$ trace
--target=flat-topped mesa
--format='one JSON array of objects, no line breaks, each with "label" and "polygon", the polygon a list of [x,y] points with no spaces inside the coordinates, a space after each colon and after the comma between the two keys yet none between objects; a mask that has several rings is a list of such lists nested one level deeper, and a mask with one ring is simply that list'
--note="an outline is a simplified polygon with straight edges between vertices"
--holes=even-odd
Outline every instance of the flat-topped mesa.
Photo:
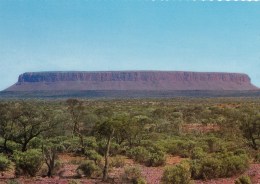
[{"label": "flat-topped mesa", "polygon": [[37,72],[25,73],[19,76],[18,82],[12,86],[6,89],[6,91],[25,91],[58,90],[157,90],[161,91],[168,90],[252,90],[259,89],[252,85],[249,76],[245,74],[233,73],[202,72],[156,71],[104,71],[102,72]]}]

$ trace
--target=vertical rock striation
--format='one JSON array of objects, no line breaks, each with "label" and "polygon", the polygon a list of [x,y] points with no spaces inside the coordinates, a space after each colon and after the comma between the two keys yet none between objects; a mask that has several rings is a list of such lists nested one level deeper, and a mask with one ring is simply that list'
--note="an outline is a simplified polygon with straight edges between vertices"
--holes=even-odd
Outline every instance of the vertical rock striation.
[{"label": "vertical rock striation", "polygon": [[254,90],[258,88],[251,84],[251,81],[248,75],[244,74],[234,73],[202,72],[191,72],[169,71],[105,71],[101,72],[29,72],[19,75],[18,82],[5,90],[6,91],[36,91],[53,90],[51,91],[60,90],[126,90],[154,90],[158,91],[173,90]]}]

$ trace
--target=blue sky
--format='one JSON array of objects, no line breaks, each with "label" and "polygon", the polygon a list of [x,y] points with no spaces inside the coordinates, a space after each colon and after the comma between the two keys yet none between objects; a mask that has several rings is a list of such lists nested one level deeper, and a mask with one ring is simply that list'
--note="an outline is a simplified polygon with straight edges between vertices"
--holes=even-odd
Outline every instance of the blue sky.
[{"label": "blue sky", "polygon": [[30,71],[57,71],[78,70],[83,71],[102,70],[163,70],[196,71],[240,72],[249,74],[254,84],[260,86],[260,2],[209,2],[193,1],[124,0],[25,0],[0,0],[0,91],[16,82],[19,74]]}]

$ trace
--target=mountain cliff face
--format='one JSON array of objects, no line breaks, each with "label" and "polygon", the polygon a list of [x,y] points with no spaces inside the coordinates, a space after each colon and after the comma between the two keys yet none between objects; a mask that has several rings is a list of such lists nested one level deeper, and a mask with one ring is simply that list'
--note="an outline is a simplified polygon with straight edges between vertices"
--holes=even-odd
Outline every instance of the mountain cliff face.
[{"label": "mountain cliff face", "polygon": [[186,72],[164,71],[108,71],[106,72],[37,72],[25,73],[19,76],[18,82],[5,90],[6,91],[27,91],[56,90],[123,90],[197,90],[252,90],[259,89],[252,85],[249,76],[245,74],[231,73],[196,72]]}]

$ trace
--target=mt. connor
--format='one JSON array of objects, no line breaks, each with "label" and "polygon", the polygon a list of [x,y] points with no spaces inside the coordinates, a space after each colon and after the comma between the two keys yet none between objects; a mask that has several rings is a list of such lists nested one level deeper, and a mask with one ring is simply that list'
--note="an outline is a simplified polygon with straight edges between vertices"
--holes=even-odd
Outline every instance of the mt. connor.
[{"label": "mt. connor", "polygon": [[3,91],[73,91],[96,90],[128,90],[143,91],[147,90],[152,91],[191,90],[236,90],[240,91],[247,90],[257,90],[258,88],[252,84],[249,76],[245,74],[235,73],[207,72],[194,72],[172,71],[99,71],[90,72],[80,71],[75,71],[71,72],[29,72],[19,75],[18,82]]}]

